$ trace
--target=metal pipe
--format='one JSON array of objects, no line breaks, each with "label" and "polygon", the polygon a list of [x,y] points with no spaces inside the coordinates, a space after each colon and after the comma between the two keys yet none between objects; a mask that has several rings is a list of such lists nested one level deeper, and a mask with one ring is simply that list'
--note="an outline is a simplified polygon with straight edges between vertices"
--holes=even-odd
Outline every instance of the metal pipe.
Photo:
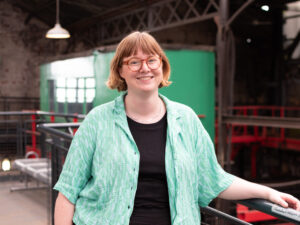
[{"label": "metal pipe", "polygon": [[77,128],[82,124],[80,123],[76,122],[78,123],[45,123],[37,125],[37,127],[41,127],[54,128]]},{"label": "metal pipe", "polygon": [[285,128],[300,129],[300,119],[298,118],[273,117],[263,116],[243,116],[229,115],[225,114],[224,116],[223,114],[222,120],[224,124],[236,124],[242,125],[240,124],[257,126],[268,127]]},{"label": "metal pipe", "polygon": [[59,113],[55,113],[40,111],[23,111],[25,112],[19,111],[3,111],[5,112],[0,112],[0,116],[20,116],[35,115],[52,116],[63,117],[67,117],[83,119],[85,118],[85,115],[81,114],[69,114]]}]

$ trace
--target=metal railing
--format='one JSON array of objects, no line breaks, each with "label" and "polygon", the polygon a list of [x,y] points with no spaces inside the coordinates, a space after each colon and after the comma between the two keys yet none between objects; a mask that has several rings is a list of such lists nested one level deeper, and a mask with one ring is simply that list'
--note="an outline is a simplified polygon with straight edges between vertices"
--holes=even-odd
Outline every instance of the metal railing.
[{"label": "metal railing", "polygon": [[45,157],[44,153],[40,147],[41,141],[40,142],[41,134],[36,129],[36,125],[42,123],[49,122],[53,123],[57,121],[61,122],[63,121],[67,122],[76,121],[84,119],[85,115],[77,114],[71,114],[55,113],[39,111],[6,111],[4,112],[0,112],[0,157],[8,157],[13,159],[22,157],[29,151],[35,152],[40,156]]},{"label": "metal railing", "polygon": [[[51,124],[42,124],[38,125],[38,130],[45,134],[44,137],[48,136],[52,138],[45,138],[44,141],[47,144],[51,146],[52,160],[52,188],[57,181],[63,165],[64,160],[67,154],[69,146],[72,140],[74,131],[73,130],[79,127],[81,123],[69,123]],[[287,209],[262,199],[250,199],[248,200],[237,201],[238,203],[260,211],[276,217],[283,220],[296,224],[300,224],[300,213],[295,210],[291,209]],[[251,224],[235,217],[208,206],[209,207],[201,207],[201,211],[207,214],[221,218],[227,221],[231,224],[243,225],[247,225]],[[53,217],[55,200],[57,196],[57,191],[52,189],[52,215]]]}]

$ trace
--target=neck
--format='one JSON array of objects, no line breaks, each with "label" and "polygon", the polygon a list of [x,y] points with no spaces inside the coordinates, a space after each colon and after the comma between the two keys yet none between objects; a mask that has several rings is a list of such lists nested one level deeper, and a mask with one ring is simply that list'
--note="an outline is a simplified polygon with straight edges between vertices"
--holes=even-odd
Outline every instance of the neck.
[{"label": "neck", "polygon": [[134,120],[138,122],[147,124],[148,123],[154,123],[158,121],[162,118],[165,113],[165,108],[164,104],[162,100],[159,96],[157,91],[155,94],[147,95],[148,94],[140,95],[142,94],[136,95],[130,92],[129,91],[125,98],[125,104],[126,112],[127,116]]}]

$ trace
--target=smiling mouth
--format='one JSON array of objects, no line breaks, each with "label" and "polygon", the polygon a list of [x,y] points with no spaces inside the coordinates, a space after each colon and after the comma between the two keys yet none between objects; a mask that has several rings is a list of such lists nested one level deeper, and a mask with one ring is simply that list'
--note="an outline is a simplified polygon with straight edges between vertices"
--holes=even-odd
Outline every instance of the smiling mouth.
[{"label": "smiling mouth", "polygon": [[138,80],[149,80],[153,78],[155,76],[147,76],[143,77],[137,77]]}]

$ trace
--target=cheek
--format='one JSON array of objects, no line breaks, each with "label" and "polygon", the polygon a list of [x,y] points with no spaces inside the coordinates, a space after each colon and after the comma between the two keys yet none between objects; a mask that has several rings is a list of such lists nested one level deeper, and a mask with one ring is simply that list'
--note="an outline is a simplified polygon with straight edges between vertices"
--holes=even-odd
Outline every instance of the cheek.
[{"label": "cheek", "polygon": [[162,66],[157,72],[158,75],[162,78],[163,78],[163,71]]}]

